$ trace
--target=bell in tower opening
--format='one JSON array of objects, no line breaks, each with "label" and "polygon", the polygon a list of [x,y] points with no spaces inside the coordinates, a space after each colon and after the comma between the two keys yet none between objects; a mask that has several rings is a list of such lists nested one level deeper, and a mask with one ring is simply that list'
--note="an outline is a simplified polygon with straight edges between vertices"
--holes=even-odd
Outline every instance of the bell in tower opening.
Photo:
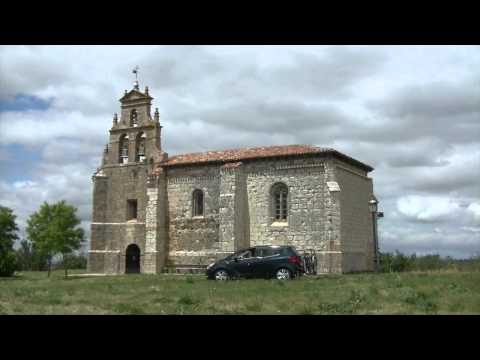
[{"label": "bell in tower opening", "polygon": [[146,140],[146,134],[143,132],[138,134],[136,144],[136,161],[141,163],[145,162],[146,156],[145,152]]}]

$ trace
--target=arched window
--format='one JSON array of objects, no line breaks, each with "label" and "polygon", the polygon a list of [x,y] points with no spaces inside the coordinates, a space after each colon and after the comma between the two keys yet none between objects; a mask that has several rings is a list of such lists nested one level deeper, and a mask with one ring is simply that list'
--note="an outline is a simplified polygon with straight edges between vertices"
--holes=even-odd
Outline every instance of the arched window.
[{"label": "arched window", "polygon": [[120,137],[119,146],[119,162],[120,164],[124,164],[128,163],[129,140],[128,135],[125,134]]},{"label": "arched window", "polygon": [[193,207],[192,212],[193,216],[203,216],[204,214],[204,195],[202,190],[196,189],[193,193]]},{"label": "arched window", "polygon": [[133,127],[137,127],[138,125],[138,115],[136,109],[133,109],[130,114],[130,126]]},{"label": "arched window", "polygon": [[146,156],[145,150],[146,144],[146,135],[143,131],[137,135],[136,142],[136,162],[145,162]]},{"label": "arched window", "polygon": [[287,221],[288,209],[288,189],[286,185],[282,183],[278,183],[272,186],[272,192],[273,214],[275,221]]}]

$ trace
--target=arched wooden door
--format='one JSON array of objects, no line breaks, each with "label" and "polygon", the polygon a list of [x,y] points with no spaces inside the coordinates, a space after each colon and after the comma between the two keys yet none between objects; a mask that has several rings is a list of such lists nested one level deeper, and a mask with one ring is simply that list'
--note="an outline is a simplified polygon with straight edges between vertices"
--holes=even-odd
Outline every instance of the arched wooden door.
[{"label": "arched wooden door", "polygon": [[131,244],[127,247],[126,252],[126,260],[125,273],[140,273],[140,248],[135,244]]}]

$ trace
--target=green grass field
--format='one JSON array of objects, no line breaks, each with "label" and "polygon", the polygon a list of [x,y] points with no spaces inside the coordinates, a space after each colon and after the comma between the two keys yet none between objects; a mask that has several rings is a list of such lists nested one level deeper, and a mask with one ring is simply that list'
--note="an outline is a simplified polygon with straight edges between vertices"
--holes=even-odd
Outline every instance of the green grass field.
[{"label": "green grass field", "polygon": [[49,280],[44,272],[23,272],[12,278],[0,278],[0,314],[306,314],[480,314],[480,272],[457,272],[453,271],[393,273],[385,274],[360,274],[308,277],[285,282],[274,280],[242,280],[223,282],[208,281],[203,275],[134,275],[95,277],[72,277],[64,280],[62,271],[56,271]]}]

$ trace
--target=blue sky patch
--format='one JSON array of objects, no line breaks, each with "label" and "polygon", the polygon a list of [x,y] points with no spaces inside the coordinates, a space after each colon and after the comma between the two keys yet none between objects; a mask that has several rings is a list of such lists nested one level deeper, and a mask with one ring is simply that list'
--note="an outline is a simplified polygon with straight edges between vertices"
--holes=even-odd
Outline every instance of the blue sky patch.
[{"label": "blue sky patch", "polygon": [[14,99],[10,100],[0,100],[0,112],[13,111],[41,110],[46,110],[50,107],[52,100],[46,101],[35,96],[26,94],[17,94]]},{"label": "blue sky patch", "polygon": [[29,148],[18,144],[13,144],[11,145],[0,145],[0,179],[7,182],[12,183],[16,181],[22,181],[31,180],[34,171],[36,166],[41,160],[41,155],[38,150]]}]

